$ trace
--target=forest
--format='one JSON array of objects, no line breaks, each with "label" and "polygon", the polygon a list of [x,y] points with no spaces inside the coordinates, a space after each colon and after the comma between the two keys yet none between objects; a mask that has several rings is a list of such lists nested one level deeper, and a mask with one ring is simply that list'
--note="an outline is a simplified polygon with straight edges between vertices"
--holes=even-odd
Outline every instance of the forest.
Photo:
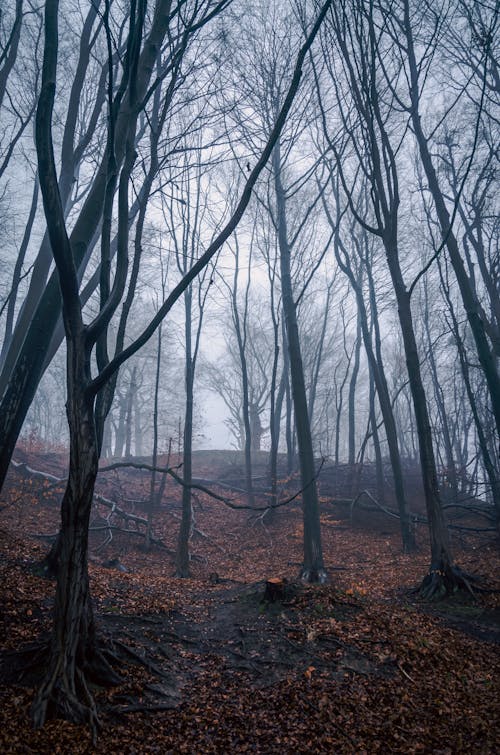
[{"label": "forest", "polygon": [[500,751],[499,689],[500,595],[500,236],[499,208],[500,66],[499,8],[496,0],[20,0],[0,0],[0,583],[0,751],[7,753],[492,753]]}]

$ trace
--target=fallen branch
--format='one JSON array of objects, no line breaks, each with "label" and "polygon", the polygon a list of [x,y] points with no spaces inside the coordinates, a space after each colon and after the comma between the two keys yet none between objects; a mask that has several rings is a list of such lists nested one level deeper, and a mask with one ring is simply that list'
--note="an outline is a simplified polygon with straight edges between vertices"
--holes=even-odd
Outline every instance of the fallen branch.
[{"label": "fallen branch", "polygon": [[399,519],[399,514],[392,510],[387,508],[378,502],[374,497],[369,491],[365,489],[359,492],[357,496],[352,500],[350,510],[350,517],[352,523],[353,514],[353,510],[356,503],[360,500],[363,495],[369,498],[376,507],[381,510],[388,515]]},{"label": "fallen branch", "polygon": [[[362,490],[351,503],[350,512],[351,523],[352,523],[353,509],[356,503],[360,500],[363,495],[370,499],[374,506],[389,516],[399,519],[400,517],[399,513],[380,504],[368,490]],[[462,525],[450,523],[447,524],[448,529],[469,532],[479,533],[496,532],[496,527],[470,527]],[[417,514],[410,514],[411,521],[415,524],[421,524],[426,525],[428,522],[427,517]],[[461,507],[461,504],[450,504],[442,508]],[[471,513],[475,513],[475,509],[471,509]],[[483,513],[478,510],[477,513]]]},{"label": "fallen branch", "polygon": [[122,468],[130,468],[152,472],[167,473],[173,470],[177,470],[181,468],[183,464],[182,462],[173,467],[160,467],[140,462],[125,461],[127,462],[116,462],[100,468],[98,472],[106,472]]},{"label": "fallen branch", "polygon": [[[106,472],[118,469],[129,468],[163,474],[170,474],[182,468],[183,462],[173,467],[162,467],[140,462],[116,462],[100,468],[99,472]],[[232,484],[231,482],[227,482],[205,478],[195,478],[192,478],[192,485],[200,485],[211,486],[213,485],[247,495],[248,490]],[[270,493],[267,488],[257,488],[253,487],[254,492],[263,495]],[[253,478],[257,480],[262,478]]]},{"label": "fallen branch", "polygon": [[146,526],[148,521],[145,518],[126,512],[122,509],[113,501],[99,494],[95,494],[94,499],[96,502],[110,509],[111,509],[111,514],[115,514],[126,521],[129,521]]},{"label": "fallen branch", "polygon": [[33,469],[26,464],[21,462],[17,462],[11,461],[12,466],[19,471],[27,474],[31,477],[35,479],[41,479],[46,482],[50,482],[52,485],[56,485],[66,483],[67,478],[60,478],[52,474]]},{"label": "fallen branch", "polygon": [[[203,493],[235,510],[268,511],[289,504],[303,493],[318,477],[325,462],[324,456],[315,475],[304,487],[288,498],[275,504],[257,507],[256,506],[242,505],[235,504],[233,499],[219,495],[206,486],[195,481],[187,483],[174,471],[182,466],[182,463],[174,467],[156,467],[145,463],[123,462],[118,462],[101,468],[101,472],[110,471],[119,468],[129,467],[162,473],[170,475],[175,481],[183,487],[198,490]],[[225,483],[214,482],[217,486],[224,487]],[[247,490],[230,488],[246,494]]]},{"label": "fallen branch", "polygon": [[405,671],[400,662],[398,662],[397,665],[398,668],[401,672],[410,682],[414,684],[415,683],[413,678]]},{"label": "fallen branch", "polygon": [[112,712],[119,715],[124,714],[140,712],[157,712],[175,709],[179,705],[179,701],[170,703],[165,703],[146,705],[148,704],[132,704],[127,706],[111,708]]}]

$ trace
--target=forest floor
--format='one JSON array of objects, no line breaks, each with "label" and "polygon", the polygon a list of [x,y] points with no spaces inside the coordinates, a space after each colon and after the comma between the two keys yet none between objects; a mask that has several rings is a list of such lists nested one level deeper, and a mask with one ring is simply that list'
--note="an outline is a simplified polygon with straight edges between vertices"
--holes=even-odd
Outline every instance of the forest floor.
[{"label": "forest floor", "polygon": [[[49,634],[54,583],[40,576],[37,565],[48,550],[48,535],[57,531],[58,507],[54,490],[38,481],[13,473],[0,504],[0,753],[354,753],[496,753],[500,751],[500,591],[500,559],[496,543],[470,535],[453,544],[458,565],[481,578],[493,590],[472,596],[455,596],[437,604],[421,603],[411,591],[427,572],[428,554],[425,529],[418,529],[419,552],[402,556],[397,530],[391,521],[366,515],[353,522],[332,504],[322,504],[323,546],[330,582],[323,586],[304,586],[296,580],[302,556],[301,507],[295,502],[275,512],[273,522],[262,522],[246,510],[236,511],[200,493],[196,497],[190,580],[173,577],[175,540],[179,524],[179,493],[169,481],[164,506],[155,511],[154,532],[164,545],[145,553],[141,537],[116,534],[105,549],[99,549],[98,533],[94,536],[90,567],[91,585],[99,631],[127,660],[119,670],[124,682],[111,689],[94,688],[102,725],[96,746],[86,728],[55,719],[37,732],[30,727],[30,708],[41,671],[22,673],[18,651]],[[120,479],[118,471],[113,481],[99,482],[105,495],[137,500],[149,487],[138,471]],[[263,602],[265,581],[273,576],[286,580],[284,600],[273,603]],[[61,475],[57,463],[40,456],[27,459],[32,467]],[[216,477],[213,465],[199,473]]]}]

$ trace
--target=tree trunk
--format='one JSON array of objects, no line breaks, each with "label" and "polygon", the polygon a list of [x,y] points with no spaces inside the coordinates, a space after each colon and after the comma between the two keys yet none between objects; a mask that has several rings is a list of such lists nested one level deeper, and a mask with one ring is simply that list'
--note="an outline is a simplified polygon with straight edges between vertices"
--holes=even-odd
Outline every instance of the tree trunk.
[{"label": "tree trunk", "polygon": [[273,166],[276,198],[283,309],[286,327],[287,342],[290,362],[290,372],[301,476],[303,509],[304,545],[304,559],[301,577],[306,582],[325,582],[327,577],[323,561],[318,500],[313,450],[309,419],[296,309],[293,294],[290,270],[290,255],[286,219],[286,202],[281,180],[281,165],[279,141],[273,152]]},{"label": "tree trunk", "polygon": [[[358,307],[356,319],[356,337],[354,351],[354,363],[349,384],[348,401],[348,464],[353,467],[355,463],[355,433],[356,425],[355,421],[356,415],[356,405],[355,400],[356,386],[360,364],[361,336],[360,311]],[[358,280],[358,285],[361,285],[361,281]]]},{"label": "tree trunk", "polygon": [[[282,407],[285,394],[285,386],[286,376],[283,369],[275,401],[273,399],[276,376],[273,369],[273,376],[271,392],[271,407],[270,430],[271,437],[270,460],[270,476],[271,498],[271,505],[275,505],[277,500],[278,456]],[[276,341],[276,354],[275,352],[276,364],[279,349]]]},{"label": "tree trunk", "polygon": [[244,447],[245,476],[248,505],[253,507],[255,503],[252,476],[252,431],[250,414],[249,383],[248,369],[246,355],[246,340],[248,293],[250,281],[249,276],[245,296],[245,305],[243,319],[243,323],[241,323],[238,306],[239,245],[236,237],[235,244],[235,270],[233,278],[232,299],[232,311],[241,369],[242,387],[242,415],[244,431]]},{"label": "tree trunk", "polygon": [[390,272],[398,305],[398,313],[403,339],[407,367],[419,442],[420,461],[430,537],[431,555],[431,565],[429,573],[424,580],[424,592],[429,588],[429,597],[433,597],[434,585],[439,592],[444,585],[453,583],[454,570],[447,529],[441,505],[432,438],[432,434],[425,392],[421,374],[420,363],[415,336],[409,295],[404,284],[399,264],[398,251],[393,241],[385,235],[383,239]]},{"label": "tree trunk", "polygon": [[376,476],[377,498],[380,504],[385,505],[385,493],[384,472],[380,441],[379,430],[377,424],[375,405],[376,390],[372,372],[370,372],[370,393],[369,397],[370,413],[370,424],[375,458]]},{"label": "tree trunk", "polygon": [[[360,282],[360,276],[356,276],[350,264],[349,256],[341,241],[340,235],[337,230],[334,237],[334,251],[337,262],[344,273],[348,278],[356,296],[358,317],[357,321],[360,328],[371,373],[376,388],[385,429],[394,481],[396,499],[399,511],[402,542],[404,552],[409,552],[415,549],[415,541],[410,522],[410,513],[404,486],[402,466],[395,420],[383,363],[379,325],[377,320],[378,314],[372,277],[368,265],[366,266],[370,295],[370,307],[372,315],[372,324],[375,335],[375,352],[373,345],[368,318],[367,310]],[[335,227],[327,211],[332,228]]]},{"label": "tree trunk", "polygon": [[287,458],[287,473],[289,477],[294,471],[296,466],[293,431],[293,405],[290,387],[290,360],[285,323],[285,316],[283,322],[283,350],[284,364],[283,369],[285,393],[285,405],[286,409],[285,416],[285,434]]},{"label": "tree trunk", "polygon": [[156,472],[158,453],[158,411],[162,348],[162,323],[159,324],[158,331],[158,337],[156,363],[155,380],[153,408],[153,438],[152,461],[153,470],[151,474],[149,503],[147,513],[147,521],[145,537],[145,547],[147,551],[151,548],[154,506],[156,502]]},{"label": "tree trunk", "polygon": [[68,344],[68,396],[67,409],[70,432],[70,460],[68,481],[61,508],[61,522],[56,594],[54,610],[54,623],[47,674],[33,704],[33,719],[36,727],[42,726],[47,716],[55,715],[77,723],[88,722],[95,729],[97,722],[96,710],[88,684],[89,679],[118,681],[98,650],[89,588],[88,569],[88,528],[98,467],[98,449],[92,398],[89,398],[86,387],[90,376],[89,363],[83,344],[77,341]]},{"label": "tree trunk", "polygon": [[192,302],[192,290],[190,287],[185,293],[185,353],[186,357],[185,370],[185,385],[186,395],[183,450],[183,478],[184,484],[182,492],[182,508],[181,523],[178,536],[176,559],[176,576],[183,578],[189,577],[189,541],[192,524],[192,495],[190,486],[192,482],[192,456],[194,385],[194,366],[192,356],[192,343],[191,326],[192,314],[191,310]]}]

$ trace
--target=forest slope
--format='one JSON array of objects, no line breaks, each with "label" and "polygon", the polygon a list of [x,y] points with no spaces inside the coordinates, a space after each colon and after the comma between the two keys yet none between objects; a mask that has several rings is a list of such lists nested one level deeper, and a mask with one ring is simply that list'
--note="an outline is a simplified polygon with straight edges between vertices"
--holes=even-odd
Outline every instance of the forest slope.
[{"label": "forest slope", "polygon": [[[110,690],[95,689],[103,727],[96,747],[91,744],[88,730],[56,719],[35,733],[30,727],[29,710],[41,670],[32,666],[23,678],[23,659],[16,653],[49,632],[53,584],[36,573],[36,564],[45,554],[48,541],[37,536],[57,531],[58,509],[52,490],[15,473],[3,500],[0,551],[0,622],[1,664],[0,751],[13,753],[272,752],[494,753],[499,748],[498,689],[499,596],[496,592],[480,594],[476,599],[455,598],[434,607],[416,601],[409,591],[425,570],[427,562],[426,530],[418,530],[420,550],[415,556],[402,556],[397,532],[354,525],[326,508],[322,516],[325,559],[331,580],[328,586],[304,586],[296,582],[302,542],[300,505],[292,504],[277,512],[269,524],[200,494],[196,503],[191,580],[175,580],[173,554],[178,526],[178,491],[172,486],[155,515],[155,534],[165,545],[144,553],[141,538],[117,534],[106,549],[92,551],[90,573],[99,626],[122,659],[123,684]],[[457,560],[469,572],[484,574],[489,585],[498,589],[499,561],[495,543],[469,536],[455,545]],[[287,579],[283,602],[263,603],[264,583],[270,576]],[[139,472],[136,487],[128,480],[127,497],[139,496]],[[44,459],[32,457],[29,464],[40,469]]]}]

